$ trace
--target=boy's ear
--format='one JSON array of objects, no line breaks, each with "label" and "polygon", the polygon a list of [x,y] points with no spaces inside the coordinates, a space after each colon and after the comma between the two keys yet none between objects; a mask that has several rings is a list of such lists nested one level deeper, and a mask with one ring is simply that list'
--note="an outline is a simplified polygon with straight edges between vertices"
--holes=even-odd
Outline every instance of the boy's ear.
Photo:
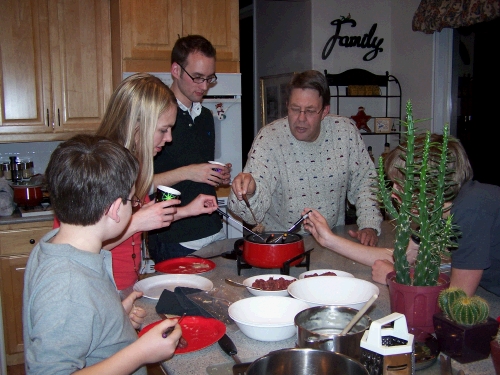
[{"label": "boy's ear", "polygon": [[122,198],[118,198],[112,203],[107,212],[107,216],[111,218],[113,220],[118,223],[120,222],[120,219],[119,210],[123,202]]}]

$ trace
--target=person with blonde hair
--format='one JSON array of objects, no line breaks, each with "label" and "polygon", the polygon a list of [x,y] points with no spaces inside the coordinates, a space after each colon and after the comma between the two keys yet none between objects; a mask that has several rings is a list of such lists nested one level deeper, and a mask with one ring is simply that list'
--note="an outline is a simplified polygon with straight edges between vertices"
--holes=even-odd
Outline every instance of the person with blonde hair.
[{"label": "person with blonde hair", "polygon": [[[456,237],[458,248],[451,251],[451,268],[450,287],[457,287],[462,289],[470,296],[474,295],[478,286],[500,296],[500,187],[473,180],[473,171],[466,153],[459,140],[450,136],[448,146],[450,157],[450,169],[454,171],[448,177],[452,183],[445,193],[446,197],[444,218],[453,214],[452,221],[461,233]],[[394,270],[391,249],[367,247],[333,234],[319,212],[313,211],[304,222],[304,228],[310,232],[320,244],[344,256],[371,267],[373,281],[386,284],[386,275]],[[394,188],[398,189],[397,181],[401,181],[403,177],[400,170],[405,164],[401,156],[404,144],[391,151],[384,160],[384,168],[389,178],[394,184]],[[418,249],[418,238],[409,243],[407,255],[410,262],[415,260]],[[443,141],[443,135],[432,134],[431,139],[435,152]],[[416,140],[417,147],[423,143],[424,137],[419,135]],[[304,212],[310,210],[305,207]]]},{"label": "person with blonde hair", "polygon": [[124,79],[116,89],[110,99],[103,119],[95,134],[106,137],[129,149],[138,160],[140,167],[133,204],[134,210],[131,221],[121,235],[104,243],[104,249],[112,249],[113,265],[113,273],[118,291],[130,287],[138,280],[141,262],[141,246],[142,232],[167,227],[175,220],[201,214],[210,214],[217,209],[216,199],[212,196],[200,194],[188,205],[181,207],[176,207],[182,202],[178,199],[159,202],[150,202],[149,196],[155,189],[153,181],[153,158],[167,142],[172,142],[172,131],[177,115],[177,103],[174,94],[159,78],[147,73],[136,73]]}]

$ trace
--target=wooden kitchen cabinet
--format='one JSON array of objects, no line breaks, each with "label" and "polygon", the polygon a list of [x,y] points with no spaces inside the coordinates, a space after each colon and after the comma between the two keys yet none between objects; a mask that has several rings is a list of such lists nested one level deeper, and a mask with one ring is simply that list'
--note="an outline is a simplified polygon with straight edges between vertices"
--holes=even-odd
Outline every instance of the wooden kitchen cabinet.
[{"label": "wooden kitchen cabinet", "polygon": [[41,237],[52,229],[53,221],[45,221],[28,223],[4,225],[0,225],[0,293],[3,322],[4,338],[7,366],[24,363],[24,353],[22,321],[22,298],[24,283],[24,273],[29,254],[33,248],[39,241]]},{"label": "wooden kitchen cabinet", "polygon": [[171,64],[170,60],[172,48],[179,36],[185,36],[195,34],[203,35],[213,44],[217,51],[217,72],[236,73],[240,72],[239,59],[239,0],[151,0],[147,2],[136,0],[111,0],[111,7],[114,85],[122,80],[122,72],[163,72],[170,71]]},{"label": "wooden kitchen cabinet", "polygon": [[112,92],[112,76],[110,6],[108,0],[3,0],[0,15],[0,46],[1,50],[0,95],[0,142],[65,140],[76,133],[93,131],[99,125]]}]

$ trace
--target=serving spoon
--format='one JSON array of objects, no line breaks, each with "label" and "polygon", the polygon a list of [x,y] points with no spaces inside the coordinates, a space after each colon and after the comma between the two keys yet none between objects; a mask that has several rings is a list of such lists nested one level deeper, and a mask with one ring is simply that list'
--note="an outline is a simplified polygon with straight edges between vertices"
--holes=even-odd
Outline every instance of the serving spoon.
[{"label": "serving spoon", "polygon": [[229,284],[236,286],[248,288],[256,290],[264,290],[258,287],[248,286],[242,283],[240,283],[236,281],[226,278],[225,281]]}]

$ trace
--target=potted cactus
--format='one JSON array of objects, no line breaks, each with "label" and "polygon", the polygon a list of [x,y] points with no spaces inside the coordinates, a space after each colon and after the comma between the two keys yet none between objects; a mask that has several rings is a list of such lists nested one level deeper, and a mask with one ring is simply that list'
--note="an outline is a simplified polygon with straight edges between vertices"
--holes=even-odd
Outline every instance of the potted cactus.
[{"label": "potted cactus", "polygon": [[500,330],[499,330],[494,338],[490,343],[491,358],[494,366],[495,371],[497,375],[500,375]]},{"label": "potted cactus", "polygon": [[[406,106],[406,122],[401,122],[406,129],[406,142],[399,146],[403,165],[399,170],[401,177],[393,181],[388,181],[383,166],[383,160],[379,159],[378,182],[378,197],[382,206],[395,222],[394,267],[395,271],[388,274],[387,278],[391,299],[391,311],[405,314],[409,327],[420,329],[430,333],[434,331],[432,316],[439,311],[437,300],[440,291],[449,286],[449,277],[440,271],[441,255],[447,253],[449,248],[453,247],[454,228],[451,215],[444,221],[443,216],[445,211],[444,204],[449,198],[447,191],[451,183],[447,177],[453,171],[449,169],[450,161],[448,150],[448,125],[443,126],[443,144],[437,145],[431,142],[431,134],[427,130],[423,142],[417,142],[417,137],[411,104],[409,100]],[[407,248],[412,236],[417,237],[420,243],[415,263],[412,267],[407,259]]]},{"label": "potted cactus", "polygon": [[446,354],[460,363],[468,363],[484,359],[488,357],[490,353],[490,342],[498,331],[499,323],[489,316],[489,306],[487,302],[480,297],[476,296],[468,297],[464,291],[458,288],[449,288],[441,291],[438,300],[439,307],[443,311],[434,315],[433,320],[434,320],[435,332],[441,352]]}]

